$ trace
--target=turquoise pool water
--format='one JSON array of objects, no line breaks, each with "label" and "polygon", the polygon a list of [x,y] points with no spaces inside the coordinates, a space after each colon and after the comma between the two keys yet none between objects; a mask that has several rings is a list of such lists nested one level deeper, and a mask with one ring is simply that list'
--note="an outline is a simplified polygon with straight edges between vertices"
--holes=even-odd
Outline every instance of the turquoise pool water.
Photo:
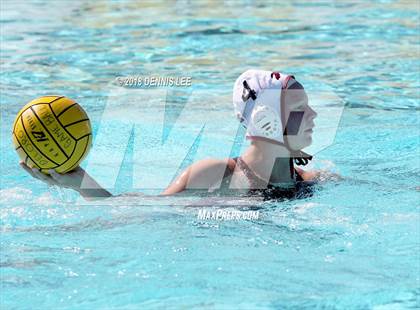
[{"label": "turquoise pool water", "polygon": [[[412,309],[419,307],[420,291],[419,137],[419,4],[415,1],[318,1],[295,1],[280,5],[247,2],[175,2],[171,5],[106,1],[88,2],[1,1],[1,161],[0,218],[1,226],[0,277],[1,284],[0,305],[1,309],[91,309],[95,308],[122,309],[202,308],[207,309]],[[192,89],[206,91],[215,97],[210,106],[200,97],[190,96],[197,119],[215,111],[218,118],[208,123],[221,129],[213,134],[217,142],[207,148],[211,156],[224,156],[233,139],[225,127],[235,122],[230,99],[233,82],[240,73],[251,67],[294,73],[300,79],[307,80],[307,88],[318,83],[329,87],[344,107],[333,144],[316,154],[317,165],[337,170],[345,180],[323,184],[311,198],[279,202],[245,201],[260,213],[260,219],[235,221],[198,221],[196,209],[186,207],[193,199],[124,197],[107,202],[86,204],[72,193],[49,188],[26,175],[18,166],[18,159],[11,145],[11,125],[18,110],[29,100],[45,94],[62,94],[78,100],[91,116],[96,140],[91,155],[83,165],[91,166],[93,155],[100,162],[88,171],[98,176],[110,170],[117,142],[99,145],[100,126],[107,123],[116,137],[123,136],[124,124],[133,116],[126,113],[126,102],[116,97],[109,101],[116,77],[134,75],[192,76]],[[158,126],[153,117],[160,101],[139,99],[137,92],[128,90],[125,95],[138,104],[145,130],[156,131]],[[133,191],[133,143],[128,141],[129,146],[113,192]],[[142,170],[141,177],[151,181],[161,177],[158,171],[165,168],[165,161],[155,160],[149,170]],[[242,199],[219,197],[219,201],[209,199],[206,204],[244,205]],[[177,147],[155,155],[168,159],[184,156]],[[176,134],[180,146],[191,138],[187,126]],[[103,122],[105,107],[116,107],[113,121]],[[168,112],[168,117],[175,117],[175,109]]]}]

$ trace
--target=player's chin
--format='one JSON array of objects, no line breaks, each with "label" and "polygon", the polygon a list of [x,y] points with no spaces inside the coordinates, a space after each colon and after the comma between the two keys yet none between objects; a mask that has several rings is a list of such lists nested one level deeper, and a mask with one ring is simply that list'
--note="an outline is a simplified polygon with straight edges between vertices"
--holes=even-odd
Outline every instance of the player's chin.
[{"label": "player's chin", "polygon": [[306,147],[307,147],[312,144],[312,139],[311,137],[303,136],[297,136],[293,138],[290,138],[289,141],[289,145],[292,150],[301,150]]},{"label": "player's chin", "polygon": [[306,131],[303,136],[302,139],[303,137],[304,143],[308,146],[312,144],[312,131]]},{"label": "player's chin", "polygon": [[305,134],[304,136],[301,136],[298,143],[295,143],[299,146],[298,149],[300,149],[300,150],[309,146],[312,144],[312,137],[311,133],[310,135]]},{"label": "player's chin", "polygon": [[303,147],[309,147],[312,143],[312,136],[310,136],[306,138],[305,141],[305,146]]}]

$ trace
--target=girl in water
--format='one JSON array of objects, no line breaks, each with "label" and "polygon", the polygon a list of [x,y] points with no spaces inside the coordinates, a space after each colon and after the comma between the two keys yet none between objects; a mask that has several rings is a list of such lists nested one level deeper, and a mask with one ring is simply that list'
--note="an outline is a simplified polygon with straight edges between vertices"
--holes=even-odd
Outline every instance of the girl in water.
[{"label": "girl in water", "polygon": [[[201,190],[212,191],[219,189],[225,192],[231,192],[252,195],[260,195],[266,198],[284,198],[299,197],[308,193],[308,185],[312,184],[320,173],[304,171],[294,165],[305,165],[313,158],[300,150],[311,144],[314,125],[313,121],[317,114],[308,104],[308,98],[303,87],[293,76],[275,72],[259,70],[248,70],[239,76],[234,85],[233,94],[233,103],[237,117],[246,129],[246,136],[252,143],[240,157],[224,159],[207,159],[196,162],[190,166],[171,184],[160,195],[172,195],[189,190]],[[65,174],[59,174],[53,170],[49,171],[50,175],[45,175],[35,168],[30,168],[21,161],[20,165],[32,176],[43,181],[48,184],[73,189],[80,193],[85,199],[94,199],[112,197],[111,193],[102,187],[80,167]]]}]

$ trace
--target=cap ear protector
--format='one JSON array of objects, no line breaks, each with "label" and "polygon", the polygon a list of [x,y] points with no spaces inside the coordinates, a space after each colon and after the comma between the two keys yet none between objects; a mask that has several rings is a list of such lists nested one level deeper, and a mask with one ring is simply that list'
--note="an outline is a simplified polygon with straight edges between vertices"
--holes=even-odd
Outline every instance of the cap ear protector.
[{"label": "cap ear protector", "polygon": [[276,114],[278,113],[268,106],[257,106],[252,113],[251,117],[251,121],[256,129],[256,133],[266,138],[271,139],[278,137],[281,133],[281,128],[280,117]]}]

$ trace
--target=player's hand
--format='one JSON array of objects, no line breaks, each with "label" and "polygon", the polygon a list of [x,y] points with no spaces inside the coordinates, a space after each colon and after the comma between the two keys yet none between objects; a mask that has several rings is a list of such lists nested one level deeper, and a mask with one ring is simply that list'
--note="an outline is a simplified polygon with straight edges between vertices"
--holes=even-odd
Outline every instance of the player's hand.
[{"label": "player's hand", "polygon": [[64,174],[57,173],[55,170],[51,169],[48,171],[49,175],[44,174],[40,170],[36,168],[32,168],[28,167],[25,163],[21,161],[19,165],[33,177],[40,180],[49,185],[55,185],[57,186],[79,190],[84,176],[86,172],[82,168],[78,167],[71,171]]},{"label": "player's hand", "polygon": [[[42,173],[39,169],[33,168],[28,167],[24,162],[20,162],[21,167],[26,171],[33,177],[40,180],[49,185],[55,185],[60,187],[69,188],[75,190],[81,194],[84,198],[88,200],[102,198],[112,197],[112,194],[105,189],[100,186],[85,170],[79,167],[71,171],[64,174],[57,173],[55,170],[51,169],[48,171],[49,175]],[[83,182],[83,189],[82,186],[82,180]]]}]

